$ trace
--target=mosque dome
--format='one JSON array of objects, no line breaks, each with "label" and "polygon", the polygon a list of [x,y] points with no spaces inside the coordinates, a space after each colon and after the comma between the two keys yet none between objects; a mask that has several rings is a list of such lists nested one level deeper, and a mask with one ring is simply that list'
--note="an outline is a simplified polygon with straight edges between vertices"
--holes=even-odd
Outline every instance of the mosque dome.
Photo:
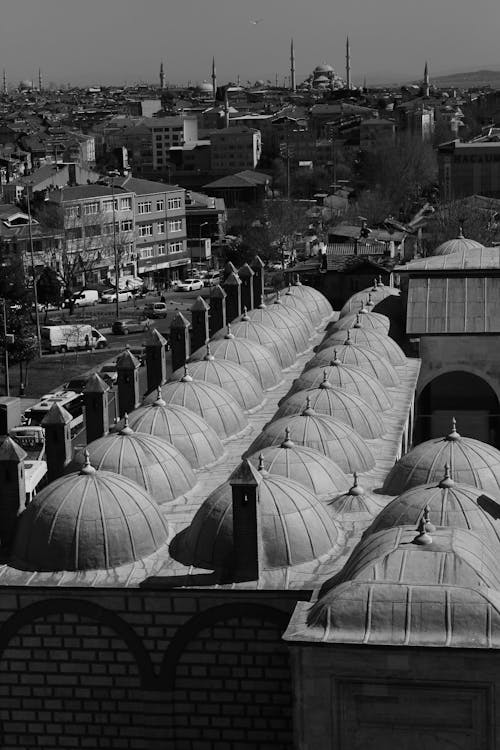
[{"label": "mosque dome", "polygon": [[168,529],[156,503],[142,487],[126,477],[104,471],[96,471],[88,462],[78,474],[71,474],[60,477],[40,491],[21,516],[13,547],[12,564],[23,569],[42,571],[77,571],[107,569],[131,563],[154,553],[167,541]]},{"label": "mosque dome", "polygon": [[200,83],[196,87],[199,92],[204,93],[208,93],[212,94],[213,92],[213,85],[209,81],[205,80]]},{"label": "mosque dome", "polygon": [[[205,356],[201,360],[190,362],[189,367],[189,373],[193,379],[207,382],[218,386],[229,393],[244,410],[250,411],[259,407],[264,402],[264,395],[261,387],[249,370],[228,359],[215,358],[211,351],[211,345],[207,343]],[[170,382],[181,380],[185,373],[184,366],[173,372],[169,379]]]},{"label": "mosque dome", "polygon": [[416,446],[396,462],[386,478],[384,485],[384,493],[391,495],[398,495],[415,486],[437,483],[441,480],[445,465],[449,466],[453,479],[460,484],[471,485],[496,495],[500,492],[500,451],[493,447],[476,439],[460,436],[456,429],[455,419],[453,420],[452,431],[445,437],[426,441]]},{"label": "mosque dome", "polygon": [[187,408],[174,404],[167,404],[161,397],[161,388],[156,400],[140,407],[132,412],[129,418],[129,424],[135,432],[148,434],[163,438],[176,447],[179,452],[186,458],[194,469],[206,468],[219,461],[224,454],[224,448],[218,436],[212,427],[199,415]]},{"label": "mosque dome", "polygon": [[264,467],[270,474],[282,476],[297,482],[319,497],[331,497],[337,493],[348,489],[349,481],[347,477],[334,461],[318,451],[303,445],[297,445],[290,439],[290,430],[286,427],[283,441],[278,445],[268,447],[248,457],[250,462],[258,467],[262,461]]},{"label": "mosque dome", "polygon": [[316,308],[308,304],[306,300],[298,295],[291,292],[289,287],[288,289],[280,294],[280,299],[283,305],[294,308],[303,314],[310,323],[314,329],[319,327],[322,323],[323,316],[319,314]]},{"label": "mosque dome", "polygon": [[351,394],[359,396],[375,410],[383,412],[392,410],[392,401],[380,381],[360,367],[342,362],[335,355],[328,365],[316,367],[304,371],[298,379],[294,381],[291,393],[301,390],[318,387],[325,377],[326,372],[327,381],[334,387],[342,389]]},{"label": "mosque dome", "polygon": [[32,90],[33,88],[33,83],[31,80],[25,79],[20,82],[19,87],[20,90]]},{"label": "mosque dome", "polygon": [[[161,388],[161,398],[168,404],[175,404],[186,407],[203,418],[215,431],[221,439],[231,438],[241,433],[248,425],[246,417],[238,404],[231,395],[213,384],[193,379],[186,367],[186,373],[181,380],[164,384]],[[145,397],[144,404],[152,403],[158,399],[157,393],[152,393]]]},{"label": "mosque dome", "polygon": [[334,515],[339,518],[339,521],[345,520],[350,521],[348,514],[360,514],[373,516],[381,509],[373,496],[365,491],[365,489],[359,484],[357,473],[354,473],[354,481],[347,491],[336,496],[330,503],[330,507]]},{"label": "mosque dome", "polygon": [[[263,389],[274,388],[282,379],[281,368],[273,355],[269,350],[254,342],[235,337],[232,332],[231,325],[228,324],[226,333],[222,339],[213,340],[210,345],[211,355],[220,360],[228,360],[241,366],[249,372],[257,381]],[[206,348],[200,348],[190,357],[190,362],[203,360],[206,355]]]},{"label": "mosque dome", "polygon": [[326,63],[321,63],[323,64],[318,64],[314,69],[314,75],[318,75],[332,73],[334,72],[334,68],[330,65]]},{"label": "mosque dome", "polygon": [[288,288],[288,293],[296,295],[305,300],[308,305],[315,308],[322,319],[327,319],[331,317],[333,313],[333,308],[325,296],[319,291],[313,287],[301,283],[297,281]]},{"label": "mosque dome", "polygon": [[275,328],[282,336],[290,340],[294,348],[295,354],[302,354],[311,348],[310,339],[312,333],[309,322],[297,311],[292,308],[286,308],[282,305],[277,305],[273,304],[269,306],[263,305],[247,312],[248,317],[252,320],[266,326]]},{"label": "mosque dome", "polygon": [[361,302],[370,310],[381,302],[388,296],[400,296],[400,290],[394,287],[384,285],[375,279],[373,285],[357,292],[348,299],[340,311],[340,317],[357,312]]},{"label": "mosque dome", "polygon": [[406,364],[406,358],[403,352],[396,342],[389,336],[362,327],[360,323],[355,323],[355,325],[347,331],[339,330],[333,333],[329,334],[328,338],[322,343],[322,349],[338,344],[347,344],[346,337],[351,343],[371,350],[381,355],[394,366],[401,366]]},{"label": "mosque dome", "polygon": [[[338,528],[321,502],[302,485],[285,477],[262,472],[258,488],[262,546],[262,558],[258,561],[261,572],[284,568],[313,561],[329,552],[337,544]],[[233,568],[233,526],[232,489],[229,482],[225,482],[209,495],[194,517],[189,527],[178,535],[170,546],[170,554],[182,563],[201,568],[224,572],[230,576]]]},{"label": "mosque dome", "polygon": [[286,428],[288,427],[295,443],[315,449],[323,453],[334,461],[345,473],[366,472],[373,468],[375,464],[375,459],[365,440],[352,429],[340,421],[329,416],[316,413],[307,402],[301,414],[289,417],[283,417],[270,422],[252,444],[245,455],[249,455],[261,451],[267,447],[281,444]]},{"label": "mosque dome", "polygon": [[[371,311],[370,308],[366,308],[363,303],[360,303],[360,307],[357,312],[348,314],[329,324],[327,328],[328,337],[336,331],[351,329],[358,321],[362,328],[375,331],[381,334],[388,334],[390,327],[390,319],[385,315]],[[320,347],[323,348],[323,343]]]},{"label": "mosque dome", "polygon": [[130,427],[126,416],[123,428],[95,440],[88,445],[85,451],[78,451],[68,467],[68,472],[79,471],[85,464],[87,454],[92,466],[97,469],[115,473],[128,478],[144,488],[159,504],[170,501],[185,494],[195,486],[196,479],[188,460],[172,445],[162,438],[135,431]]},{"label": "mosque dome", "polygon": [[306,364],[306,370],[318,367],[328,366],[332,360],[338,359],[342,362],[360,367],[366,372],[379,380],[381,384],[387,387],[394,387],[398,386],[400,382],[400,378],[393,365],[380,354],[370,349],[352,343],[349,338],[349,330],[348,337],[345,344],[340,344],[336,346],[331,346],[320,351]]},{"label": "mosque dome", "polygon": [[485,248],[482,244],[470,239],[464,237],[461,230],[457,238],[446,241],[439,245],[432,253],[433,256],[447,255],[459,252],[467,252],[468,250],[477,249],[481,250]]},{"label": "mosque dome", "polygon": [[[290,316],[299,323],[301,323],[304,331],[310,336],[315,333],[315,327],[307,310],[300,309],[299,306],[293,306],[293,304],[286,306],[282,298],[284,296],[281,291],[278,291],[274,300],[272,306],[280,311],[283,316],[285,316],[288,322]],[[301,303],[305,306],[305,303]]]},{"label": "mosque dome", "polygon": [[[246,309],[244,313],[240,319],[231,323],[231,331],[235,338],[242,338],[256,343],[262,346],[272,353],[280,365],[282,369],[288,368],[294,363],[296,358],[295,349],[290,338],[282,335],[272,326],[263,324],[251,319]],[[226,335],[223,329],[216,333],[213,338],[214,341],[222,338]]]},{"label": "mosque dome", "polygon": [[315,388],[307,390],[298,391],[291,395],[282,402],[273,419],[273,420],[296,415],[301,413],[307,400],[316,413],[331,416],[347,425],[364,438],[370,440],[377,439],[386,433],[387,429],[382,420],[370,406],[358,396],[336,388],[329,383],[325,372],[323,381]]}]

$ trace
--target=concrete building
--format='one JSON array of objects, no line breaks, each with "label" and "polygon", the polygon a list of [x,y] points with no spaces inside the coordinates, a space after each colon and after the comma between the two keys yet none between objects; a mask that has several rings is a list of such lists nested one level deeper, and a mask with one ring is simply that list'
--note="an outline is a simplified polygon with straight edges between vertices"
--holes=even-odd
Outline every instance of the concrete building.
[{"label": "concrete building", "polygon": [[361,121],[360,126],[360,147],[362,150],[371,151],[391,146],[395,141],[395,135],[396,129],[394,121],[381,118],[374,118]]},{"label": "concrete building", "polygon": [[483,195],[487,197],[500,197],[500,144],[495,140],[488,142],[463,142],[455,140],[439,146],[437,150],[439,174],[439,181],[441,197],[444,201],[449,201],[475,194]]},{"label": "concrete building", "polygon": [[187,143],[198,141],[198,122],[196,116],[171,116],[173,117],[153,118],[145,118],[143,123],[149,130],[151,134],[151,138],[153,161],[153,169],[158,170],[163,170],[165,165],[169,158],[169,149],[174,146],[181,146]]},{"label": "concrete building", "polygon": [[247,127],[230,127],[214,131],[210,134],[211,148],[211,171],[218,174],[232,174],[245,170],[252,170],[256,168],[260,159],[262,146],[262,140],[260,130]]}]

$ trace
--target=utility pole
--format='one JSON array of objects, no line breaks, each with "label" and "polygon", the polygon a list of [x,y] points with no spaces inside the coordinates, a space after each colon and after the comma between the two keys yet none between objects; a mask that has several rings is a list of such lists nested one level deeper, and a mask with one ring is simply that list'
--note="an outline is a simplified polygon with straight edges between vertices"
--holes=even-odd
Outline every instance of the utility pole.
[{"label": "utility pole", "polygon": [[119,294],[119,277],[120,273],[118,249],[116,239],[115,208],[114,178],[114,177],[111,178],[112,198],[112,210],[113,232],[113,246],[114,252],[115,274],[115,283],[116,299],[115,301],[116,317],[118,321],[120,317]]},{"label": "utility pole", "polygon": [[34,256],[34,252],[31,219],[30,192],[30,184],[26,184],[27,196],[27,208],[29,220],[28,227],[29,237],[30,255],[32,267],[33,286],[35,310],[35,315],[39,357],[42,357],[41,336],[40,321],[40,317],[38,303],[38,294],[36,280],[36,272]]},{"label": "utility pole", "polygon": [[3,320],[4,351],[5,385],[5,390],[6,396],[10,396],[10,389],[9,366],[8,350],[7,346],[8,342],[7,335],[7,316],[6,301],[4,297],[1,301],[2,302]]}]

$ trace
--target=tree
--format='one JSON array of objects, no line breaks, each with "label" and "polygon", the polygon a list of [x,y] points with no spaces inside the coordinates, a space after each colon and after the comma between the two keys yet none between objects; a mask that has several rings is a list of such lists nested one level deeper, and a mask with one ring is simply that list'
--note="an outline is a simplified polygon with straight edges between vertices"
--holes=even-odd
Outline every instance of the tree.
[{"label": "tree", "polygon": [[430,254],[437,247],[445,241],[457,238],[461,230],[465,236],[486,246],[491,246],[498,232],[497,225],[494,219],[495,211],[476,207],[472,199],[464,199],[444,204],[438,205],[426,229],[423,249],[425,254]]},{"label": "tree", "polygon": [[61,284],[57,274],[54,269],[46,266],[42,271],[37,281],[37,294],[39,303],[43,305],[51,304],[55,305],[59,305],[61,301]]},{"label": "tree", "polygon": [[7,346],[8,356],[10,365],[19,364],[20,382],[24,387],[27,383],[28,367],[30,362],[38,356],[38,344],[34,329],[27,312],[23,310],[9,310],[7,317],[7,328],[8,334],[14,335],[13,343],[6,342],[2,332],[0,336],[0,348]]}]

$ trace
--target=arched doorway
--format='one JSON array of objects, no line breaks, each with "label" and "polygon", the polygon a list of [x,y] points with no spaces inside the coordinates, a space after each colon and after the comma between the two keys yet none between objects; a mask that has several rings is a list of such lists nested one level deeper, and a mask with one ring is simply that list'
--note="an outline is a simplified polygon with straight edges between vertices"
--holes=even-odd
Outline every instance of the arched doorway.
[{"label": "arched doorway", "polygon": [[452,417],[456,418],[458,431],[465,436],[474,438],[498,447],[500,443],[500,411],[498,398],[489,384],[482,378],[472,373],[461,371],[454,371],[436,377],[425,386],[420,394],[417,403],[414,438],[415,443],[445,435],[450,431]]}]

